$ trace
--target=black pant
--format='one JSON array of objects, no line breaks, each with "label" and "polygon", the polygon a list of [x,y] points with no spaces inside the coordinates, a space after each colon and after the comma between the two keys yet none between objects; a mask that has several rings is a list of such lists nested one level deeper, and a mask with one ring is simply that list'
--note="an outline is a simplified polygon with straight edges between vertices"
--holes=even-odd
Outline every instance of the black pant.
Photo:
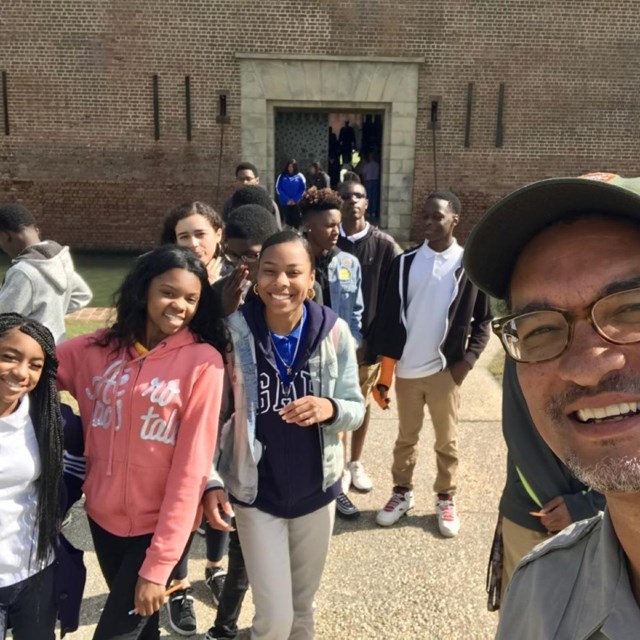
[{"label": "black pant", "polygon": [[296,204],[294,205],[286,205],[282,207],[281,212],[284,217],[284,222],[290,227],[297,230],[301,226],[302,220],[299,206]]},{"label": "black pant", "polygon": [[[109,590],[109,595],[94,635],[94,640],[156,640],[160,639],[159,628],[159,612],[147,617],[128,614],[134,606],[135,587],[138,579],[138,573],[144,561],[146,552],[150,545],[153,534],[128,537],[122,537],[111,534],[89,518],[89,524],[98,561]],[[192,536],[190,536],[185,552],[189,548]]]},{"label": "black pant", "polygon": [[[204,523],[207,554],[207,560],[213,562],[217,562],[221,561],[224,555],[228,539],[228,534],[229,533],[211,528],[208,523]],[[179,580],[184,580],[188,575],[188,558],[192,540],[191,540],[188,545],[183,556],[173,572],[172,579]],[[226,516],[224,521],[229,521]]]},{"label": "black pant", "polygon": [[228,569],[221,596],[213,629],[217,637],[228,638],[235,638],[238,631],[237,623],[245,595],[249,587],[248,577],[237,531],[235,530],[229,534]]},{"label": "black pant", "polygon": [[4,640],[8,627],[12,628],[14,640],[55,640],[55,629],[57,609],[55,598],[54,579],[55,571],[53,564],[27,579],[13,585],[0,588],[0,639]]}]

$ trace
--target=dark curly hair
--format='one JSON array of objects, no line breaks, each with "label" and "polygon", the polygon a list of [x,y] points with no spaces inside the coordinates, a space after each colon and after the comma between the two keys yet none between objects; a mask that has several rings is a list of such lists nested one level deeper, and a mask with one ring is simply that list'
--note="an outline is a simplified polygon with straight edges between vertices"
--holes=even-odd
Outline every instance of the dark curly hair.
[{"label": "dark curly hair", "polygon": [[41,471],[37,483],[38,497],[36,515],[38,530],[36,557],[37,562],[44,563],[48,558],[53,547],[55,537],[60,527],[60,495],[63,470],[63,438],[62,421],[56,385],[56,377],[58,366],[55,350],[55,341],[50,331],[40,323],[16,313],[0,314],[0,337],[4,337],[9,331],[16,328],[36,341],[45,353],[44,365],[36,387],[29,393],[30,407],[30,414],[38,445]]},{"label": "dark curly hair", "polygon": [[336,192],[329,188],[318,189],[315,187],[310,187],[303,195],[298,204],[302,213],[303,221],[321,212],[334,209],[340,210],[344,201]]},{"label": "dark curly hair", "polygon": [[182,204],[171,211],[164,219],[160,240],[160,244],[175,244],[177,240],[175,229],[179,221],[196,214],[202,215],[211,224],[212,228],[216,231],[223,228],[223,221],[219,214],[208,204],[198,201],[193,201]]},{"label": "dark curly hair", "polygon": [[197,256],[188,249],[172,245],[164,245],[139,256],[114,297],[114,304],[117,316],[115,323],[102,336],[94,341],[100,346],[113,346],[115,351],[133,346],[134,342],[144,340],[147,320],[147,297],[150,284],[154,278],[172,269],[183,269],[197,276],[201,284],[201,295],[196,312],[189,324],[189,329],[199,342],[205,342],[215,347],[224,358],[229,349],[230,339],[224,320],[224,312],[219,298],[213,291],[209,283],[206,268]]}]

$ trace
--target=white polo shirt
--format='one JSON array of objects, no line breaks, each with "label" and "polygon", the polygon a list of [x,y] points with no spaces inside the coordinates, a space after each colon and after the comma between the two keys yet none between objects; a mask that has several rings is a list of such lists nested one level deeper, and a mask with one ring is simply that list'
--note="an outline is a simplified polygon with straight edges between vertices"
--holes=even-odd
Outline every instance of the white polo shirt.
[{"label": "white polo shirt", "polygon": [[463,248],[454,240],[453,244],[441,253],[433,251],[426,241],[418,251],[410,267],[406,311],[406,321],[407,337],[402,356],[396,367],[396,376],[402,378],[419,378],[428,376],[443,370],[447,364],[441,348],[448,329],[448,311],[457,293],[456,271],[461,267]]}]

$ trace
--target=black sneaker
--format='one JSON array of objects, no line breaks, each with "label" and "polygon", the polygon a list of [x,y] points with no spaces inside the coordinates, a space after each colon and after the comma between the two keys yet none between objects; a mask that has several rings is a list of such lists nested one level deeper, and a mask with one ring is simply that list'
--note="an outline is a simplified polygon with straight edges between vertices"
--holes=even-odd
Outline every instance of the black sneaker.
[{"label": "black sneaker", "polygon": [[229,632],[229,633],[216,629],[216,627],[211,627],[206,634],[204,640],[233,640],[238,636],[237,632]]},{"label": "black sneaker", "polygon": [[166,606],[170,625],[174,632],[183,636],[190,636],[195,634],[197,629],[196,617],[194,607],[194,598],[190,595],[192,591],[191,587],[188,587],[177,591],[170,595]]},{"label": "black sneaker", "polygon": [[360,516],[360,512],[358,508],[352,503],[348,496],[344,493],[340,493],[336,500],[336,508],[337,512],[342,518],[347,519],[354,519]]},{"label": "black sneaker", "polygon": [[211,593],[213,601],[215,606],[218,606],[226,577],[228,573],[221,567],[207,567],[205,570],[205,582]]}]

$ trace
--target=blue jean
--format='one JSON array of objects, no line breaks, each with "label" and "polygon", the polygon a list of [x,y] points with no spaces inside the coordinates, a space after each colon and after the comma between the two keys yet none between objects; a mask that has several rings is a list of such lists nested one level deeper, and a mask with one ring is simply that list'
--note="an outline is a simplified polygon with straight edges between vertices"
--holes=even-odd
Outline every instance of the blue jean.
[{"label": "blue jean", "polygon": [[8,628],[12,628],[14,640],[54,640],[57,609],[55,600],[54,583],[54,566],[53,564],[29,578],[18,583],[0,589],[0,639],[4,640]]}]

